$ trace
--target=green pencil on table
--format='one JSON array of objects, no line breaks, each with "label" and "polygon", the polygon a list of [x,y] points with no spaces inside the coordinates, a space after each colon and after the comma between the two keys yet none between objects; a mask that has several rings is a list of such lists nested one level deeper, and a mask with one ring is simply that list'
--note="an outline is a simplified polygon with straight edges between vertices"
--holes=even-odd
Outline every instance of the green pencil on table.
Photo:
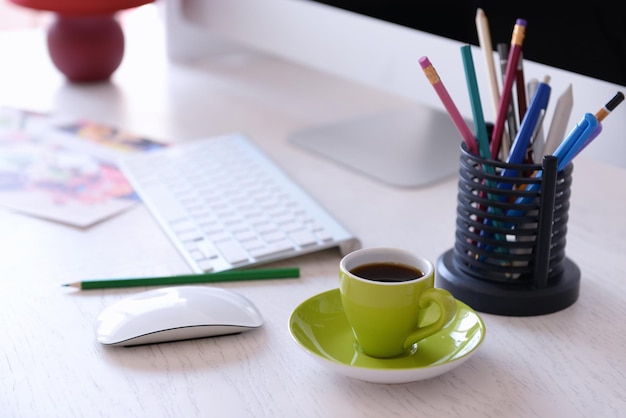
[{"label": "green pencil on table", "polygon": [[74,287],[83,290],[113,288],[144,286],[177,285],[201,283],[271,279],[290,278],[298,278],[300,275],[299,268],[294,267],[292,268],[280,268],[237,270],[231,270],[213,273],[180,275],[157,277],[142,277],[130,278],[86,280],[64,284],[65,287]]}]

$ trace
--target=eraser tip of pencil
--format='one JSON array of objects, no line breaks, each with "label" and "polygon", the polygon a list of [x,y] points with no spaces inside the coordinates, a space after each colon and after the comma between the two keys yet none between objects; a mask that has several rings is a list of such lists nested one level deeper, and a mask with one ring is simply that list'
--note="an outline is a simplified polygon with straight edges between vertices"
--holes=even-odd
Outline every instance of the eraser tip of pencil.
[{"label": "eraser tip of pencil", "polygon": [[527,21],[525,19],[519,18],[516,21],[516,25],[525,26],[527,26]]},{"label": "eraser tip of pencil", "polygon": [[426,68],[431,65],[431,63],[428,58],[429,57],[424,56],[419,59],[419,62],[422,68]]}]

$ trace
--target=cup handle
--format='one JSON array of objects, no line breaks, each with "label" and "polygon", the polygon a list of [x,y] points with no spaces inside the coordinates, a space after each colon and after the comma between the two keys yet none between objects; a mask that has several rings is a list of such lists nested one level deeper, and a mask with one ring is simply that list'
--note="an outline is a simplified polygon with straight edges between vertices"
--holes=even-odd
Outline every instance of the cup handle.
[{"label": "cup handle", "polygon": [[446,326],[455,316],[457,311],[457,306],[456,299],[447,290],[439,288],[428,288],[420,295],[419,304],[421,309],[427,308],[430,304],[435,303],[439,308],[441,313],[436,321],[428,326],[419,328],[413,332],[405,339],[404,348],[407,349],[417,342],[436,333]]}]

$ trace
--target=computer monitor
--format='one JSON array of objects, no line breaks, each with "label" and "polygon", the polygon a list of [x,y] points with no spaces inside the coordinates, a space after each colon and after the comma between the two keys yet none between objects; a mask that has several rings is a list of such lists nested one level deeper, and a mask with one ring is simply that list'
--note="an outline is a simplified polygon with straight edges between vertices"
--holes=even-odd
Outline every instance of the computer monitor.
[{"label": "computer monitor", "polygon": [[[471,114],[460,51],[451,47],[451,40],[460,46],[466,43],[476,44],[475,13],[481,2],[403,2],[391,0],[166,0],[166,9],[168,50],[171,59],[180,60],[239,50],[242,46],[282,57],[410,100],[415,106],[338,122],[327,126],[316,126],[291,134],[290,141],[377,179],[398,186],[423,186],[456,173],[461,137],[419,67],[418,58],[428,56],[453,96],[473,132]],[[615,84],[593,85],[578,82],[577,69],[544,60],[546,64],[558,66],[550,74],[555,97],[573,82],[575,97],[597,97],[599,90],[606,91],[607,101],[615,92]],[[493,9],[485,9],[494,28],[494,43],[503,37],[495,31],[506,32],[504,42],[509,42],[516,16],[504,23],[502,8],[494,1]],[[476,69],[486,120],[492,121],[496,110],[489,105],[487,76],[476,46],[474,46]],[[570,124],[585,112],[594,112],[602,103],[582,103],[576,99]],[[545,70],[526,57],[532,53],[529,47],[523,59],[529,76],[542,79]],[[568,51],[562,43],[553,38],[546,46],[556,55],[568,56],[553,51]],[[611,144],[612,151],[602,152],[610,159],[618,149],[626,150],[626,144]],[[583,28],[570,28],[567,18],[552,23],[563,25],[565,31],[577,32]],[[420,4],[402,11],[402,3]],[[528,38],[530,43],[533,17],[529,19]],[[397,17],[416,17],[413,23]],[[586,45],[579,45],[578,54],[587,49]],[[546,7],[538,7],[539,13],[548,13]],[[433,27],[435,20],[443,23],[438,29]],[[456,29],[456,33],[445,32],[445,27]],[[497,10],[498,15],[489,16],[489,10]],[[620,65],[610,65],[621,74]],[[613,130],[611,136],[617,136],[619,131]],[[544,120],[549,120],[551,107]],[[514,15],[518,5],[509,13]]]}]

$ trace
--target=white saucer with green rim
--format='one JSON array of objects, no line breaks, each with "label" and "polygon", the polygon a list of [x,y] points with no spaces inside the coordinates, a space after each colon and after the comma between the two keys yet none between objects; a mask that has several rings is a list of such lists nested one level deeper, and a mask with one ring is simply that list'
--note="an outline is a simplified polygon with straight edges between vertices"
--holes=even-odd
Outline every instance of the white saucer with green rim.
[{"label": "white saucer with green rim", "polygon": [[404,383],[427,379],[443,374],[461,365],[475,353],[485,337],[485,325],[479,315],[467,305],[457,300],[458,312],[452,322],[439,332],[419,342],[417,350],[408,355],[385,359],[374,358],[364,354],[357,349],[351,329],[344,312],[338,288],[317,295],[303,302],[294,310],[289,319],[289,330],[292,337],[301,348],[315,359],[321,365],[335,372],[355,379],[377,383]]}]

